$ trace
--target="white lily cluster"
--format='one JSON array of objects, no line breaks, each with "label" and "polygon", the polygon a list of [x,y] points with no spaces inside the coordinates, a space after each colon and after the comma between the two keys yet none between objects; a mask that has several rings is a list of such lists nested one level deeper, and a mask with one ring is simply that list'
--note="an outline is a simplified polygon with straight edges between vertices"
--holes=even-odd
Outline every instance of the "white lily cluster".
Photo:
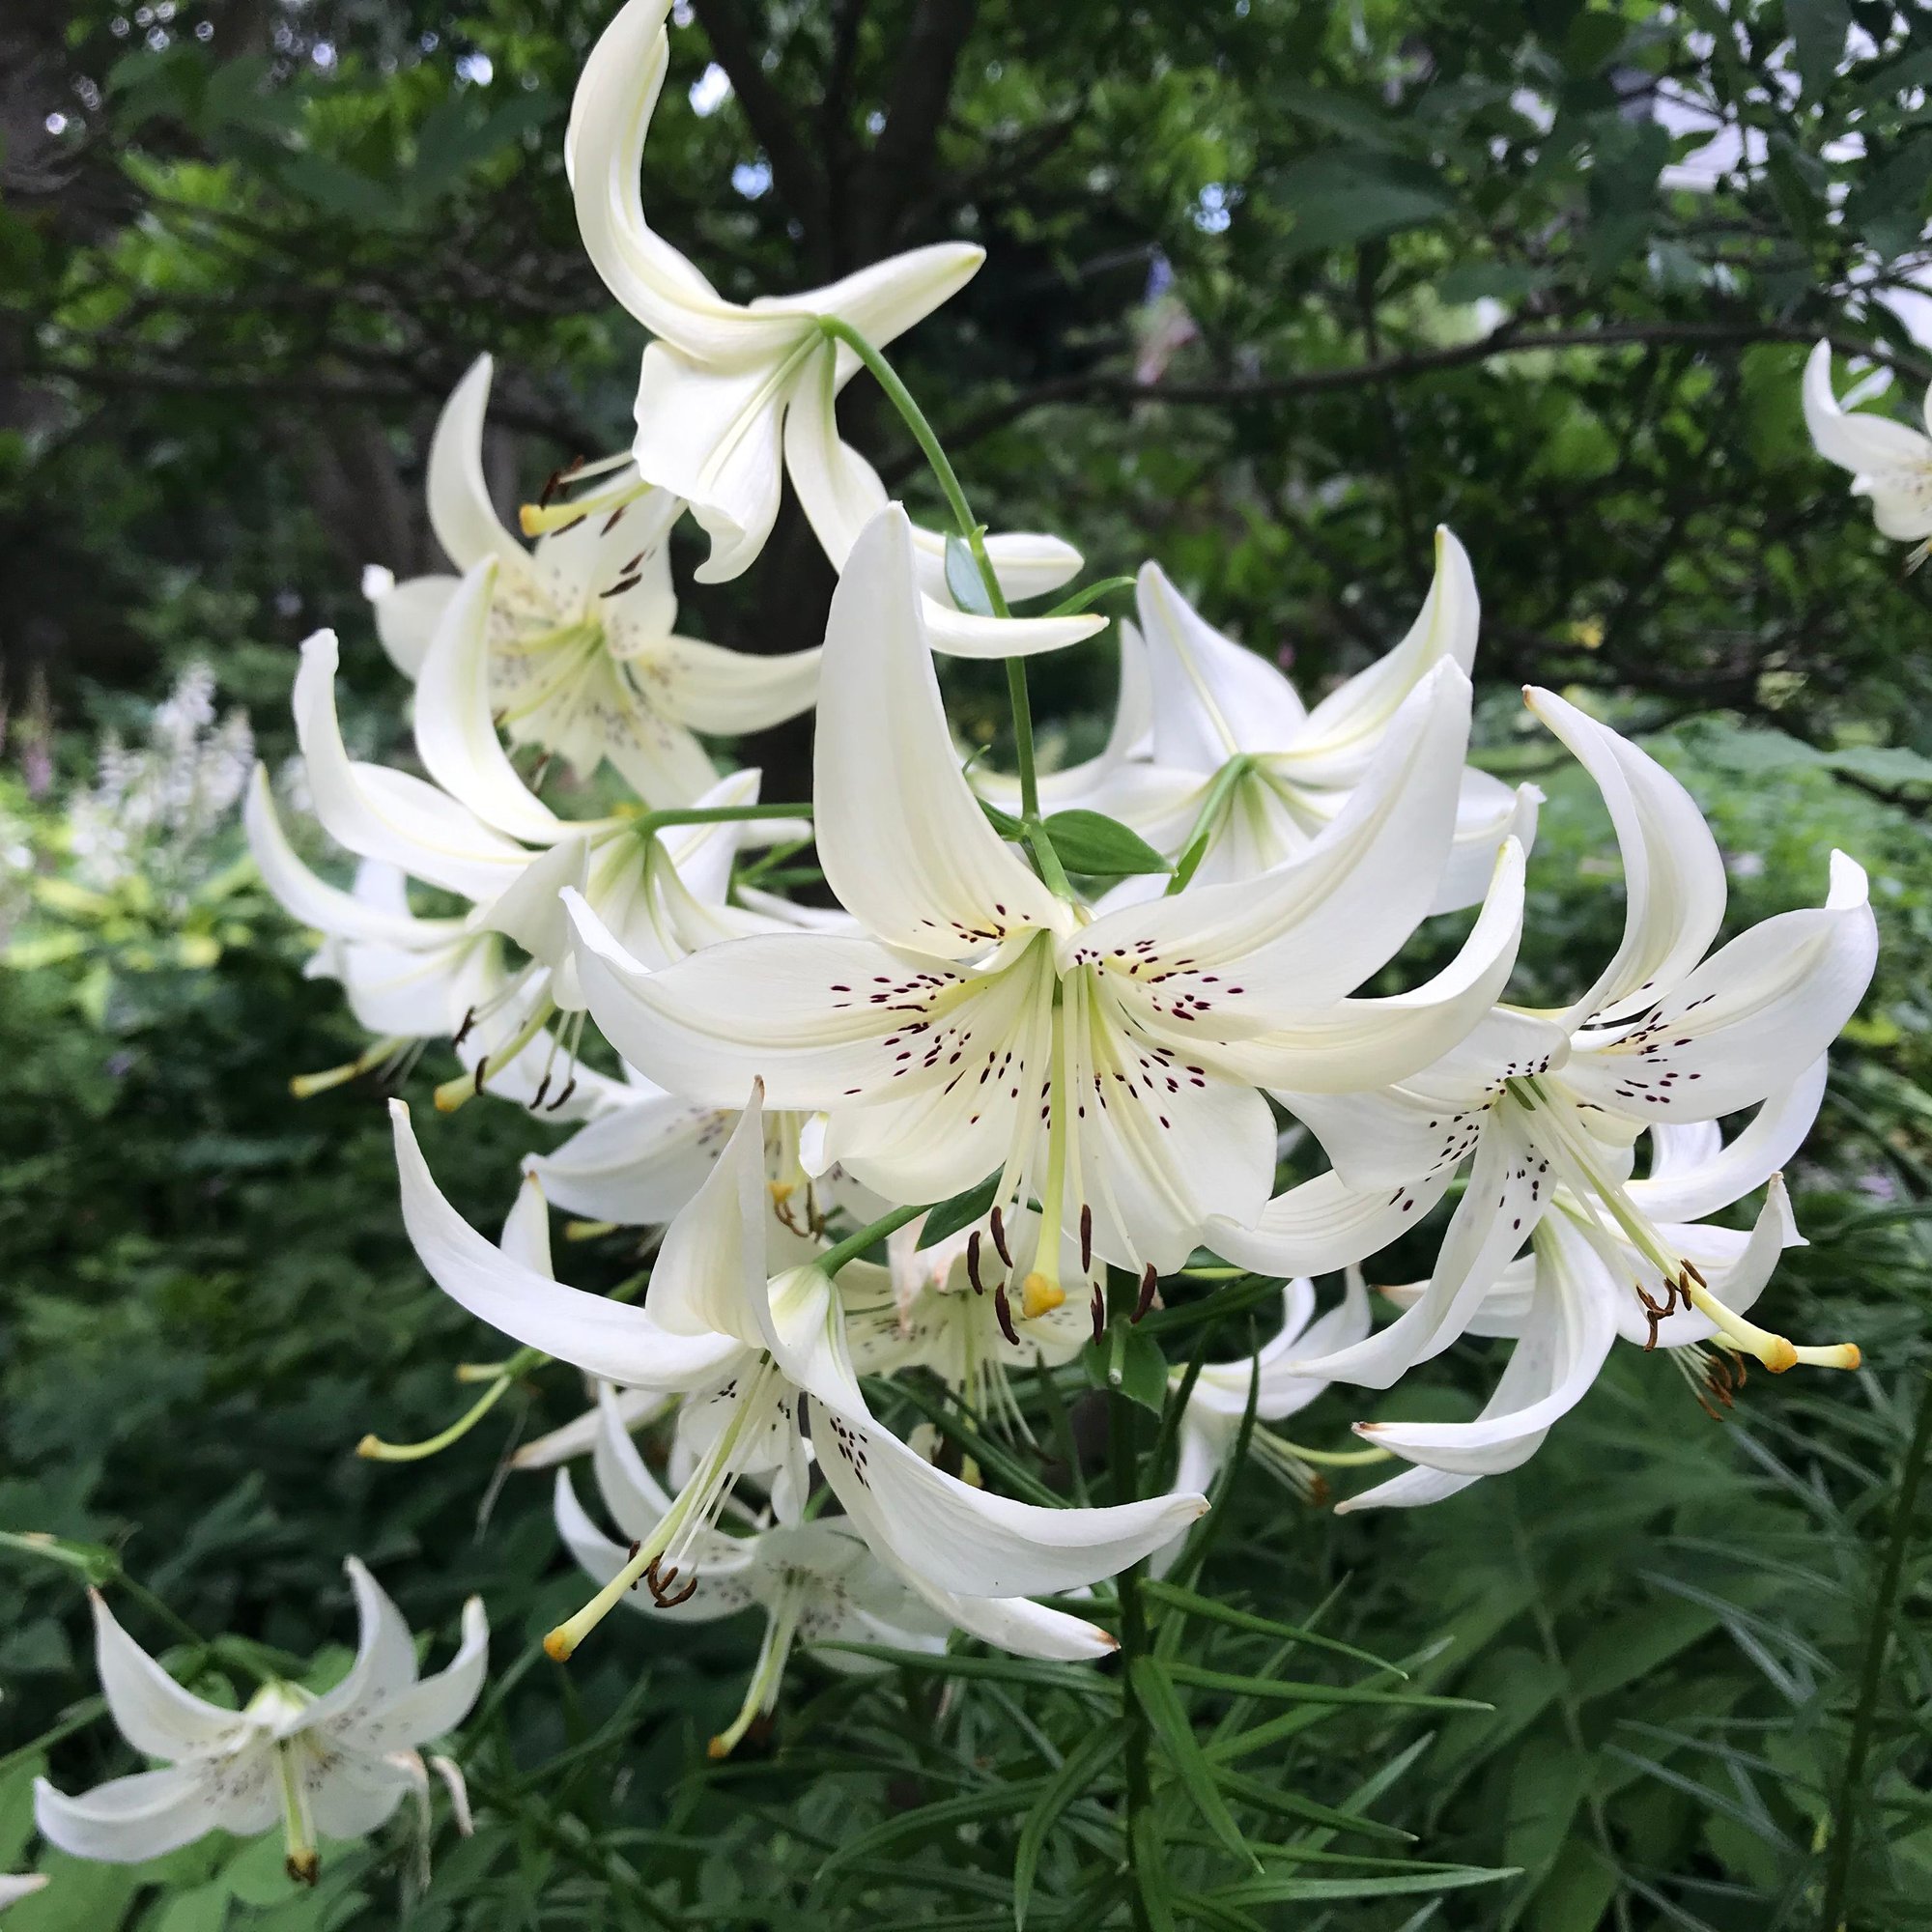
[{"label": "white lily cluster", "polygon": [[[1722,859],[1690,795],[1656,760],[1553,692],[1528,691],[1530,709],[1601,791],[1621,848],[1628,918],[1616,954],[1569,1006],[1542,1010],[1511,999],[1540,794],[1467,765],[1479,600],[1469,556],[1444,528],[1424,607],[1387,654],[1313,703],[1146,564],[1120,642],[1120,708],[1101,754],[1058,774],[1035,770],[1023,661],[1103,629],[1083,608],[1012,615],[1082,566],[1058,537],[983,531],[912,399],[878,352],[972,276],[977,247],[926,246],[799,296],[728,301],[645,218],[642,147],[667,70],[668,0],[630,0],[590,54],[566,151],[585,248],[615,298],[646,327],[632,447],[554,478],[510,532],[483,484],[487,357],[455,389],[429,453],[429,512],[451,574],[364,580],[383,644],[411,680],[415,771],[353,757],[336,716],[336,639],[308,640],[293,696],[314,818],[358,863],[352,887],[330,883],[298,856],[260,770],[245,813],[256,860],[374,1042],[308,1093],[451,1040],[464,1069],[435,1091],[441,1111],[487,1093],[576,1131],[530,1153],[499,1240],[474,1231],[440,1193],[404,1103],[391,1101],[404,1222],[427,1271],[466,1310],[521,1345],[467,1417],[434,1443],[364,1452],[403,1461],[452,1440],[543,1358],[575,1365],[595,1391],[589,1412],[514,1459],[544,1468],[590,1454],[604,1521],[557,1470],[559,1538],[597,1587],[546,1642],[562,1661],[620,1604],[649,1620],[763,1616],[743,1707],[712,1743],[723,1754],[772,1710],[795,1650],[864,1669],[868,1648],[939,1649],[957,1633],[1040,1659],[1106,1656],[1104,1578],[1174,1555],[1239,1445],[1306,1497],[1365,1462],[1410,1465],[1340,1507],[1425,1503],[1523,1462],[1589,1388],[1616,1338],[1678,1352],[1701,1400],[1729,1400],[1743,1365],[1856,1367],[1854,1345],[1798,1346],[1749,1317],[1796,1229],[1780,1176],[1818,1110],[1827,1050],[1869,983],[1877,942],[1862,871],[1833,853],[1827,897],[1713,947],[1726,913]],[[102,1683],[128,1740],[175,1766],[41,1806],[48,1836],[93,1856],[145,1856],[204,1829],[287,1822],[292,1867],[312,1863],[315,1833],[367,1830],[422,1774],[413,1747],[463,1715],[483,1663],[480,1611],[446,1677],[416,1687],[406,1632],[356,1566],[364,1652],[346,1685],[313,1701],[274,1685],[239,1714],[198,1704],[137,1653],[99,1605]],[[1142,1470],[1097,1509],[1001,1494],[1037,1384],[1120,1383],[1123,1338],[1156,1306],[1243,1269],[1285,1282],[1278,1333],[1251,1356],[1171,1372],[1178,1468]],[[740,655],[677,633],[672,540],[687,511],[710,541],[701,580],[745,571],[774,527],[786,477],[839,577],[821,648],[778,658]],[[1381,1390],[1468,1334],[1515,1342],[1492,1401],[1467,1424],[1358,1423],[1366,1446],[1328,1450],[1277,1433],[1335,1382]],[[908,419],[962,528],[949,539],[916,526],[837,428],[837,394],[863,368]],[[1859,470],[1889,533],[1927,535],[1915,433],[1838,411],[1822,350],[1804,392],[1825,453]],[[1019,770],[1002,778],[954,745],[934,657],[1007,659]],[[641,1301],[567,1287],[552,1268],[552,1207],[601,1229],[661,1230]],[[811,798],[760,803],[758,772],[720,765],[715,744],[812,710]],[[1399,1312],[1378,1327],[1360,1267],[1451,1201],[1425,1277],[1385,1291]],[[1449,962],[1419,978],[1404,958],[1427,920],[1467,913]],[[1283,1124],[1312,1133],[1327,1170],[1279,1187]],[[825,892],[785,897],[773,860],[811,843]],[[1747,1232],[1712,1221],[1762,1187]],[[1315,1278],[1340,1274],[1341,1299],[1319,1315]]]}]

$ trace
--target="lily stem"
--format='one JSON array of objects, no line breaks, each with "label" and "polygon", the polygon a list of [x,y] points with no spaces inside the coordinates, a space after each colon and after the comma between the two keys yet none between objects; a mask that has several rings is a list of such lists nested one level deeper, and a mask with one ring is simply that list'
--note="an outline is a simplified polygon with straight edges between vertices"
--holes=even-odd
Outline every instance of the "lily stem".
[{"label": "lily stem", "polygon": [[754,820],[803,818],[811,819],[814,808],[808,802],[667,809],[646,812],[632,823],[646,836],[668,827]]},{"label": "lily stem", "polygon": [[[895,408],[923,454],[975,562],[994,616],[1009,617],[1010,611],[985,547],[983,528],[976,519],[953,468],[924,413],[892,365],[865,336],[838,317],[820,318],[820,328],[830,338],[851,349]],[[1041,826],[1031,710],[1024,658],[1009,656],[1005,661],[1013,725],[1022,811],[1032,847],[1049,886],[1065,896],[1065,875],[1048,840],[1036,835]]]},{"label": "lily stem", "polygon": [[838,1242],[818,1258],[816,1266],[829,1277],[833,1277],[847,1264],[863,1255],[879,1241],[928,1210],[927,1203],[895,1208]]},{"label": "lily stem", "polygon": [[1913,1520],[1932,1440],[1932,1378],[1921,1383],[1916,1425],[1901,1466],[1891,1524],[1872,1610],[1842,1780],[1832,1819],[1831,1853],[1820,1922],[1822,1932],[1841,1932],[1851,1879],[1861,1788],[1875,1725],[1885,1662],[1891,1645],[1894,1617]]}]

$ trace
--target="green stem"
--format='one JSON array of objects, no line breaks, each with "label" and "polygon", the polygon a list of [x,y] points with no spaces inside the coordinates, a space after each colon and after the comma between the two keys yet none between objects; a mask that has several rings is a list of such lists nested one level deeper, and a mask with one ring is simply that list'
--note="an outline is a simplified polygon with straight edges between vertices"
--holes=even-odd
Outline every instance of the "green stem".
[{"label": "green stem", "polygon": [[1874,1605],[1848,1745],[1844,1775],[1832,1820],[1832,1851],[1820,1921],[1822,1932],[1842,1932],[1856,1842],[1857,1805],[1877,1716],[1878,1699],[1916,1505],[1932,1439],[1932,1377],[1921,1387],[1916,1425],[1900,1471],[1897,1496]]},{"label": "green stem", "polygon": [[[936,435],[911,392],[880,352],[864,335],[837,317],[824,317],[819,326],[827,337],[849,347],[877,382],[909,429],[928,464],[952,514],[959,535],[969,547],[995,617],[1008,617],[1011,613],[985,547],[983,528],[976,519],[956,473]],[[1013,721],[1016,761],[1029,844],[1050,888],[1063,896],[1071,897],[1065,874],[1040,828],[1036,757],[1025,662],[1020,656],[1005,660]]]},{"label": "green stem", "polygon": [[927,1211],[929,1203],[895,1208],[830,1248],[817,1260],[816,1266],[831,1278],[847,1264],[863,1255],[880,1240]]}]

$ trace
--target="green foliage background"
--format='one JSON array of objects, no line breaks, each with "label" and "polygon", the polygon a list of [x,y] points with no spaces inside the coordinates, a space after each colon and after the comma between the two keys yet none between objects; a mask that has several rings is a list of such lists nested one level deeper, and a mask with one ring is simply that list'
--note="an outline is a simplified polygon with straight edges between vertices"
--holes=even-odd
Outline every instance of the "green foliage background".
[{"label": "green foliage background", "polygon": [[[1796,399],[1804,347],[1822,334],[1894,370],[1902,409],[1932,370],[1882,293],[1914,288],[1932,176],[1928,13],[1856,0],[1651,5],[895,0],[696,0],[650,145],[652,215],[734,296],[796,286],[940,235],[983,240],[991,259],[962,298],[903,344],[903,366],[993,524],[1061,529],[1103,575],[1156,554],[1211,616],[1318,687],[1394,640],[1426,584],[1437,519],[1470,548],[1484,596],[1482,759],[1548,787],[1524,983],[1552,997],[1613,942],[1621,913],[1602,812],[1519,712],[1522,679],[1578,687],[1681,772],[1733,860],[1733,925],[1820,896],[1834,843],[1872,869],[1885,954],[1793,1189],[1811,1247],[1787,1258],[1774,1292],[1782,1325],[1865,1344],[1860,1377],[1757,1379],[1719,1424],[1662,1361],[1620,1350],[1595,1395],[1530,1465],[1431,1511],[1332,1520],[1251,1471],[1219,1517],[1199,1584],[1209,1597],[1407,1662],[1405,1688],[1488,1708],[1250,1703],[1190,1689],[1156,1790],[1179,1921],[1210,1926],[1896,1928],[1932,1924],[1926,1515],[1909,1452],[1929,1361],[1932,676],[1927,591],[1807,445]],[[340,1556],[360,1552],[418,1626],[447,1634],[469,1590],[490,1603],[498,1686],[469,1747],[478,1835],[440,1835],[426,1895],[402,1834],[331,1852],[319,1890],[292,1896],[273,1845],[208,1844],[128,1872],[67,1862],[8,1929],[1010,1925],[1020,1861],[1030,1926],[1122,1924],[1118,1767],[1091,1753],[1094,1690],[1026,1667],[850,1684],[803,1666],[763,1747],[713,1768],[701,1743],[738,1702],[746,1632],[632,1625],[560,1670],[527,1653],[577,1592],[539,1477],[497,1478],[507,1444],[575,1411],[581,1392],[553,1369],[446,1456],[405,1471],[355,1461],[359,1435],[425,1435],[455,1411],[450,1365],[492,1345],[426,1284],[399,1232],[385,1122],[363,1088],[292,1103],[286,1080],[359,1044],[280,914],[220,851],[185,911],[132,881],[103,896],[66,892],[60,798],[88,778],[96,740],[202,657],[279,758],[296,642],[337,624],[365,746],[396,751],[401,708],[355,588],[360,565],[431,566],[417,485],[435,406],[476,352],[499,360],[493,474],[506,502],[565,458],[622,440],[639,340],[582,262],[561,175],[561,117],[602,6],[181,0],[175,8],[35,10],[0,29],[6,147],[0,217],[0,665],[9,717],[0,818],[33,858],[0,916],[0,1525],[104,1545],[192,1625],[306,1653],[349,1636]],[[28,1779],[46,1761],[69,1787],[130,1767],[98,1714],[74,1573],[0,1549],[0,1870],[31,1861]],[[830,578],[792,514],[751,578],[691,596],[685,626],[747,650],[815,642]],[[1222,1672],[1388,1686],[1346,1660],[1174,1610],[1155,1638]],[[479,1106],[437,1126],[436,1170],[475,1221],[498,1215],[529,1122]],[[1099,647],[1039,667],[1035,700],[1070,756],[1098,735],[1112,674]],[[1745,129],[1747,165],[1693,192],[1662,172],[1702,145],[1653,118],[1660,84]],[[1478,1342],[1373,1412],[1468,1415],[1494,1370]],[[854,385],[844,424],[916,503],[930,496],[909,444]],[[1211,1835],[1188,1735],[1243,1832],[1276,1850],[1252,1873]],[[807,740],[789,731],[749,747],[779,796],[802,781]],[[962,671],[953,686],[968,734],[998,740],[998,685]],[[609,1286],[633,1258],[611,1242],[568,1251],[573,1280]],[[1297,1425],[1325,1441],[1372,1405],[1342,1394]],[[685,97],[713,59],[733,89],[707,116]]]}]

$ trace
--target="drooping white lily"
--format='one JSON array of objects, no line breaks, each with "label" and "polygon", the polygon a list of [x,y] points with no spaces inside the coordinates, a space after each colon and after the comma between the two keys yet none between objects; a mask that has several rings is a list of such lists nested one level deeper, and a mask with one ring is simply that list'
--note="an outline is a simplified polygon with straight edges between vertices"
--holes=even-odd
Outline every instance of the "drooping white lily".
[{"label": "drooping white lily", "polygon": [[[810,1264],[766,1279],[762,1107],[755,1089],[726,1149],[692,1202],[666,1233],[643,1309],[568,1289],[526,1259],[538,1236],[495,1246],[457,1216],[434,1186],[400,1102],[392,1102],[405,1225],[430,1275],[461,1305],[513,1338],[620,1385],[687,1391],[677,1427],[695,1466],[668,1510],[602,1591],[546,1640],[552,1656],[563,1659],[639,1579],[667,1599],[688,1583],[736,1478],[751,1471],[766,1477],[779,1519],[795,1520],[807,1491],[806,1396],[810,1399],[810,1442],[833,1488],[876,1555],[927,1587],[978,1600],[1058,1593],[1113,1574],[1155,1548],[1206,1507],[1205,1498],[1182,1494],[1095,1510],[1038,1508],[977,1491],[928,1464],[869,1418],[846,1346],[839,1296],[829,1275]],[[988,1636],[1033,1611],[979,1603],[953,1609],[952,1621]]]},{"label": "drooping white lily", "polygon": [[[651,807],[689,805],[714,781],[712,765],[694,732],[729,736],[765,728],[809,708],[815,695],[817,651],[765,657],[739,653],[678,635],[668,537],[684,506],[673,495],[641,485],[627,460],[595,466],[597,499],[616,496],[615,505],[579,513],[568,495],[543,522],[551,526],[528,551],[498,522],[482,473],[481,440],[493,369],[486,355],[471,366],[443,408],[432,444],[427,480],[430,520],[440,543],[464,578],[487,562],[495,567],[476,620],[486,634],[488,707],[515,745],[536,745],[561,756],[586,780],[607,757]],[[389,572],[373,568],[363,576],[383,641],[401,669],[416,679],[464,579],[439,574],[396,582]]]},{"label": "drooping white lily", "polygon": [[[42,1778],[35,1785],[35,1819],[43,1837],[72,1856],[116,1863],[150,1860],[217,1829],[248,1836],[284,1825],[290,1877],[313,1885],[319,1872],[318,1837],[354,1838],[374,1831],[412,1792],[427,1803],[427,1769],[416,1747],[456,1728],[474,1702],[487,1667],[488,1628],[480,1599],[470,1598],[463,1610],[461,1648],[444,1671],[419,1681],[412,1638],[394,1605],[358,1560],[345,1563],[357,1605],[361,1630],[356,1658],[342,1681],[320,1696],[282,1681],[266,1685],[239,1711],[207,1702],[182,1688],[122,1630],[99,1593],[92,1593],[98,1669],[110,1715],[131,1747],[168,1767],[133,1774],[70,1798]],[[451,1790],[460,1829],[469,1830],[461,1773],[447,1759],[430,1759]]]},{"label": "drooping white lily", "polygon": [[833,343],[820,327],[822,318],[842,321],[875,346],[884,346],[956,292],[980,267],[984,250],[966,244],[937,244],[890,258],[825,287],[742,305],[724,300],[686,257],[653,231],[644,214],[639,177],[644,142],[668,67],[667,0],[629,0],[598,41],[579,79],[566,138],[566,159],[585,250],[612,296],[657,338],[644,351],[637,406],[638,434],[632,453],[639,476],[684,498],[712,539],[711,556],[696,572],[702,581],[724,581],[741,573],[759,554],[777,518],[789,415],[823,417],[810,427],[821,448],[838,443],[831,398],[860,366],[850,348]]},{"label": "drooping white lily", "polygon": [[[1504,1269],[1468,1322],[1467,1333],[1510,1337],[1517,1345],[1492,1397],[1478,1418],[1467,1424],[1358,1423],[1357,1435],[1417,1466],[1338,1506],[1343,1509],[1428,1504],[1529,1460],[1554,1424],[1587,1393],[1617,1336],[1641,1348],[1670,1350],[1706,1409],[1730,1405],[1745,1377],[1739,1356],[1774,1351],[1777,1338],[1744,1321],[1786,1248],[1802,1244],[1778,1169],[1797,1151],[1814,1121],[1826,1082],[1822,1057],[1788,1089],[1766,1099],[1747,1125],[1726,1145],[1715,1121],[1653,1125],[1650,1175],[1625,1183],[1628,1196],[1725,1313],[1722,1325],[1701,1307],[1677,1308],[1670,1277],[1605,1207],[1560,1184],[1526,1254]],[[1769,1182],[1767,1199],[1749,1232],[1706,1225],[1704,1219]],[[1418,1284],[1386,1293],[1409,1306],[1427,1290]],[[1740,1330],[1753,1328],[1759,1346],[1747,1349]]]},{"label": "drooping white lily", "polygon": [[1716,1323],[1731,1345],[1774,1367],[1857,1365],[1854,1347],[1799,1348],[1736,1317],[1658,1225],[1632,1181],[1636,1139],[1648,1126],[1712,1121],[1754,1104],[1792,1082],[1822,1054],[1864,994],[1878,946],[1862,869],[1835,852],[1826,905],[1767,920],[1705,958],[1726,905],[1722,859],[1690,794],[1650,756],[1549,692],[1530,691],[1531,707],[1589,771],[1605,797],[1623,855],[1629,907],[1622,945],[1594,986],[1568,1008],[1548,1015],[1501,1006],[1456,1049],[1420,1074],[1373,1094],[1282,1095],[1321,1138],[1334,1170],[1277,1198],[1252,1229],[1216,1222],[1208,1238],[1234,1262],[1264,1269],[1315,1269],[1374,1252],[1422,1217],[1468,1161],[1468,1179],[1426,1290],[1393,1324],[1345,1350],[1298,1365],[1306,1372],[1381,1388],[1462,1335],[1503,1268],[1529,1240],[1561,1188],[1617,1227],[1666,1285],[1662,1313],[1683,1301]]},{"label": "drooping white lily", "polygon": [[[1095,773],[1095,789],[1082,802],[1125,821],[1170,856],[1207,834],[1196,876],[1203,884],[1256,876],[1300,854],[1345,808],[1406,698],[1435,665],[1450,662],[1469,671],[1478,640],[1479,602],[1468,556],[1450,531],[1436,530],[1435,581],[1420,612],[1401,643],[1309,709],[1287,677],[1264,657],[1209,627],[1155,563],[1142,566],[1136,603],[1151,689],[1151,737],[1149,761]],[[1497,849],[1506,836],[1532,844],[1541,795],[1534,786],[1509,787],[1489,774],[1464,770],[1455,807],[1455,835],[1432,910],[1446,911],[1475,903],[1488,889]]]},{"label": "drooping white lily", "polygon": [[815,1152],[896,1203],[936,1202],[999,1172],[995,1203],[1007,1222],[1031,1200],[1042,1204],[1037,1254],[1014,1258],[1036,1304],[1058,1297],[1064,1238],[1091,1279],[1096,1259],[1164,1273],[1185,1261],[1209,1214],[1253,1219],[1272,1183],[1275,1131],[1261,1085],[1359,1086],[1384,1068],[1414,1068],[1460,1037],[1499,992],[1514,956],[1520,910],[1521,850],[1509,840],[1485,913],[1456,962],[1420,990],[1382,1002],[1346,997],[1400,947],[1430,903],[1446,851],[1467,724],[1468,683],[1455,664],[1440,665],[1412,692],[1350,806],[1300,859],[1255,882],[1201,889],[1096,918],[1052,893],[987,822],[954,761],[925,639],[906,520],[894,508],[869,525],[847,563],[828,626],[814,781],[817,848],[829,884],[868,935],[768,934],[724,943],[654,974],[642,972],[582,899],[566,896],[578,929],[580,980],[607,1037],[657,1081],[696,1101],[720,1104],[760,1075],[778,1105],[829,1111]]},{"label": "drooping white lily", "polygon": [[[996,1605],[986,1599],[965,1604],[881,1559],[847,1519],[767,1522],[743,1535],[714,1530],[695,1548],[692,1587],[665,1603],[633,1587],[623,1601],[641,1613],[708,1622],[754,1605],[766,1612],[766,1630],[750,1688],[735,1721],[710,1744],[713,1757],[728,1754],[755,1719],[773,1710],[794,1644],[859,1642],[914,1650],[943,1650],[951,1627],[997,1629],[991,1640],[1028,1655],[1056,1658],[1096,1657],[1116,1647],[1107,1634],[1076,1617],[1021,1601]],[[602,1399],[593,1467],[610,1516],[634,1548],[651,1536],[674,1504],[636,1449],[611,1391]],[[580,1505],[565,1471],[557,1472],[554,1509],[560,1535],[585,1570],[605,1586],[628,1562],[631,1550],[604,1537]],[[843,1670],[878,1667],[858,1657],[829,1651],[822,1661]]]},{"label": "drooping white lily", "polygon": [[[1866,411],[1845,412],[1833,389],[1831,345],[1821,340],[1807,359],[1802,389],[1806,427],[1821,456],[1853,474],[1852,494],[1870,498],[1875,526],[1885,536],[1918,545],[1912,561],[1921,561],[1932,542],[1932,437],[1894,419]],[[1928,388],[1925,409],[1926,430],[1932,433],[1932,388]]]}]

